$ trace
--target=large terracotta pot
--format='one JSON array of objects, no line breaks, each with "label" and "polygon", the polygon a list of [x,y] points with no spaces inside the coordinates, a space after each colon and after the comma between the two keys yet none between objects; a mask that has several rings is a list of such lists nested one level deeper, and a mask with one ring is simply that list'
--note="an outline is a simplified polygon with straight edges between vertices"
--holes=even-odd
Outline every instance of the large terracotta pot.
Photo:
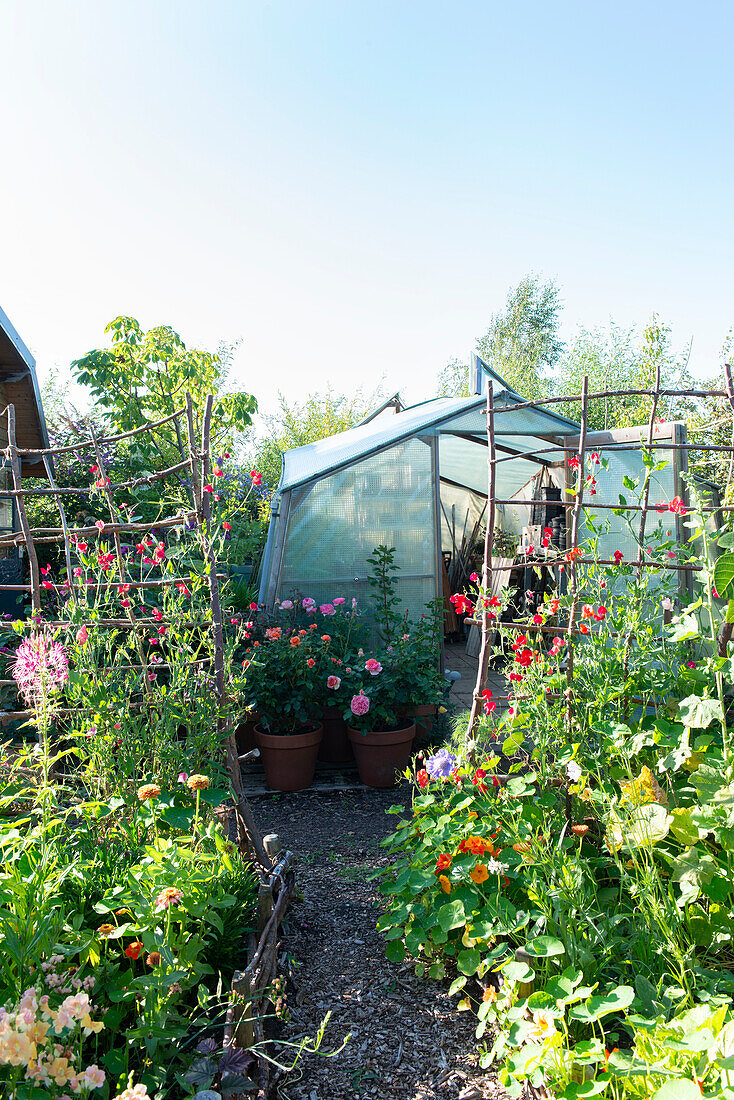
[{"label": "large terracotta pot", "polygon": [[323,736],[319,750],[318,760],[329,763],[346,763],[354,760],[354,755],[347,731],[347,725],[339,708],[331,707],[325,709],[322,719]]},{"label": "large terracotta pot", "polygon": [[315,728],[302,733],[290,735],[283,735],[267,733],[260,724],[256,724],[254,730],[255,739],[263,763],[267,784],[272,790],[287,791],[297,791],[309,787],[313,781],[316,759],[323,732],[320,722]]},{"label": "large terracotta pot", "polygon": [[386,731],[370,731],[363,733],[348,726],[348,733],[357,763],[360,779],[365,785],[377,788],[389,788],[396,785],[397,774],[405,769],[410,762],[412,745],[416,730],[414,723],[406,724],[402,728]]}]

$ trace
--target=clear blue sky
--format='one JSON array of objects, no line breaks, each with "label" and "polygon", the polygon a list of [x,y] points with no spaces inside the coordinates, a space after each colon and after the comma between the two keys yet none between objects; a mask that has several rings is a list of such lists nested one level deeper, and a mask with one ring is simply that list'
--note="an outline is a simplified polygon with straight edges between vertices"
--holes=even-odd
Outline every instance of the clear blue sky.
[{"label": "clear blue sky", "polygon": [[414,0],[253,0],[249,2],[0,0],[0,139],[0,302],[46,371],[101,345],[103,324],[119,313],[135,314],[144,326],[171,323],[189,343],[212,347],[221,339],[242,341],[236,363],[237,381],[271,407],[277,387],[297,399],[331,380],[340,388],[373,387],[384,373],[387,386],[418,400],[431,392],[435,373],[450,356],[466,356],[511,285],[531,270],[558,278],[565,303],[564,333],[608,320],[642,325],[654,309],[671,324],[680,346],[693,337],[692,367],[701,375],[715,368],[722,339],[733,322],[732,118],[734,9],[729,2],[510,3]]}]

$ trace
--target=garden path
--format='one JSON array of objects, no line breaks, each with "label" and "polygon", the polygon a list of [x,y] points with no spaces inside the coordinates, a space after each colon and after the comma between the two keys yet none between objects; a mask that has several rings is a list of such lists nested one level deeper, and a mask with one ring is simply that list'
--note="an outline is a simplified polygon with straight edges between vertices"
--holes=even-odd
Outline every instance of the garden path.
[{"label": "garden path", "polygon": [[475,1100],[505,1097],[495,1080],[478,1069],[473,1032],[476,1021],[471,1013],[459,1013],[444,984],[416,978],[411,965],[386,962],[384,938],[374,928],[380,911],[377,883],[365,881],[367,874],[388,862],[378,843],[390,831],[393,818],[384,816],[387,806],[409,799],[408,787],[391,791],[304,792],[292,795],[271,795],[253,800],[254,813],[263,832],[278,832],[284,847],[297,852],[299,899],[294,902],[284,932],[282,946],[291,961],[287,1004],[289,1017],[282,1029],[282,1038],[296,1042],[305,1035],[313,1036],[328,1010],[332,1013],[325,1035],[324,1050],[336,1050],[347,1033],[352,1035],[345,1048],[332,1058],[305,1056],[298,1070],[279,1081],[277,1095],[283,1100],[372,1100]]}]

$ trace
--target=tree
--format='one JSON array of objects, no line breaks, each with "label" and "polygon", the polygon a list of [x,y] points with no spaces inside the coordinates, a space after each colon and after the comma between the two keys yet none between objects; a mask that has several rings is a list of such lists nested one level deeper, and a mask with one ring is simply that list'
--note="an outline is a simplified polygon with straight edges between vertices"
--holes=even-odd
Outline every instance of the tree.
[{"label": "tree", "polygon": [[[660,368],[662,387],[668,389],[687,386],[693,381],[687,369],[687,360],[680,357],[672,347],[670,329],[653,314],[640,339],[633,328],[624,329],[611,322],[608,327],[591,330],[581,328],[558,365],[554,385],[555,392],[560,396],[580,393],[584,374],[589,377],[589,392],[629,389],[646,392],[654,388],[658,364]],[[590,430],[603,430],[641,425],[649,421],[653,399],[639,392],[628,396],[594,400],[589,403],[588,426]],[[691,403],[685,399],[665,398],[659,401],[658,415],[665,420],[685,419],[692,411]],[[579,417],[579,403],[570,402],[556,406],[557,411],[573,420]]]},{"label": "tree", "polygon": [[353,394],[339,394],[330,387],[323,393],[311,395],[304,403],[288,403],[284,395],[279,393],[279,406],[277,412],[263,418],[266,429],[265,435],[253,441],[252,458],[253,463],[267,485],[274,489],[279,483],[283,452],[333,435],[353,427],[366,417],[379,403],[382,397],[380,388],[366,396],[360,388]]},{"label": "tree", "polygon": [[[504,311],[492,315],[487,331],[476,343],[477,352],[510,386],[528,400],[546,396],[552,387],[550,373],[565,347],[558,337],[561,305],[558,288],[553,280],[542,282],[539,276],[529,275],[508,292]],[[438,396],[470,396],[469,365],[454,357],[440,372],[438,382]]]},{"label": "tree", "polygon": [[507,383],[528,401],[548,395],[552,385],[551,371],[561,356],[564,346],[558,335],[562,305],[555,280],[541,281],[539,276],[529,275],[508,292],[504,312],[493,314],[486,334],[477,341],[477,352]]},{"label": "tree", "polygon": [[[169,326],[159,326],[144,333],[135,318],[120,316],[106,326],[105,333],[111,333],[111,348],[94,350],[71,364],[73,376],[89,390],[97,408],[109,428],[123,432],[166,417],[184,404],[187,391],[191,394],[195,408],[201,416],[206,398],[210,393],[215,396],[212,420],[212,446],[214,450],[223,448],[250,425],[257,406],[255,398],[245,392],[226,392],[232,349],[222,348],[216,353],[187,348],[179,335]],[[154,445],[163,464],[170,463],[176,454],[184,457],[187,448],[176,423],[157,430]]]}]

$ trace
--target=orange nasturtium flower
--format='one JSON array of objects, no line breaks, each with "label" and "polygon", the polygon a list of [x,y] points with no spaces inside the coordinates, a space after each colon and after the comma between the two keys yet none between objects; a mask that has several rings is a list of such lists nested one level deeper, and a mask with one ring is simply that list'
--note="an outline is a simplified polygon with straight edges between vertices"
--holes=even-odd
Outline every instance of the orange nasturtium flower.
[{"label": "orange nasturtium flower", "polygon": [[451,885],[450,881],[447,876],[443,874],[439,876],[439,882],[443,891],[447,894],[449,894],[451,890]]},{"label": "orange nasturtium flower", "polygon": [[470,873],[470,877],[476,884],[480,884],[486,881],[489,877],[489,873],[485,864],[477,864],[474,869]]},{"label": "orange nasturtium flower", "polygon": [[136,961],[144,948],[144,944],[140,941],[133,941],[124,951],[125,956]]},{"label": "orange nasturtium flower", "polygon": [[494,987],[490,987],[484,988],[482,998],[483,1002],[488,1003],[486,1002],[493,1003],[497,998],[497,991]]},{"label": "orange nasturtium flower", "polygon": [[451,866],[452,860],[451,856],[447,854],[440,854],[436,863],[436,872],[442,872],[446,870]]}]

